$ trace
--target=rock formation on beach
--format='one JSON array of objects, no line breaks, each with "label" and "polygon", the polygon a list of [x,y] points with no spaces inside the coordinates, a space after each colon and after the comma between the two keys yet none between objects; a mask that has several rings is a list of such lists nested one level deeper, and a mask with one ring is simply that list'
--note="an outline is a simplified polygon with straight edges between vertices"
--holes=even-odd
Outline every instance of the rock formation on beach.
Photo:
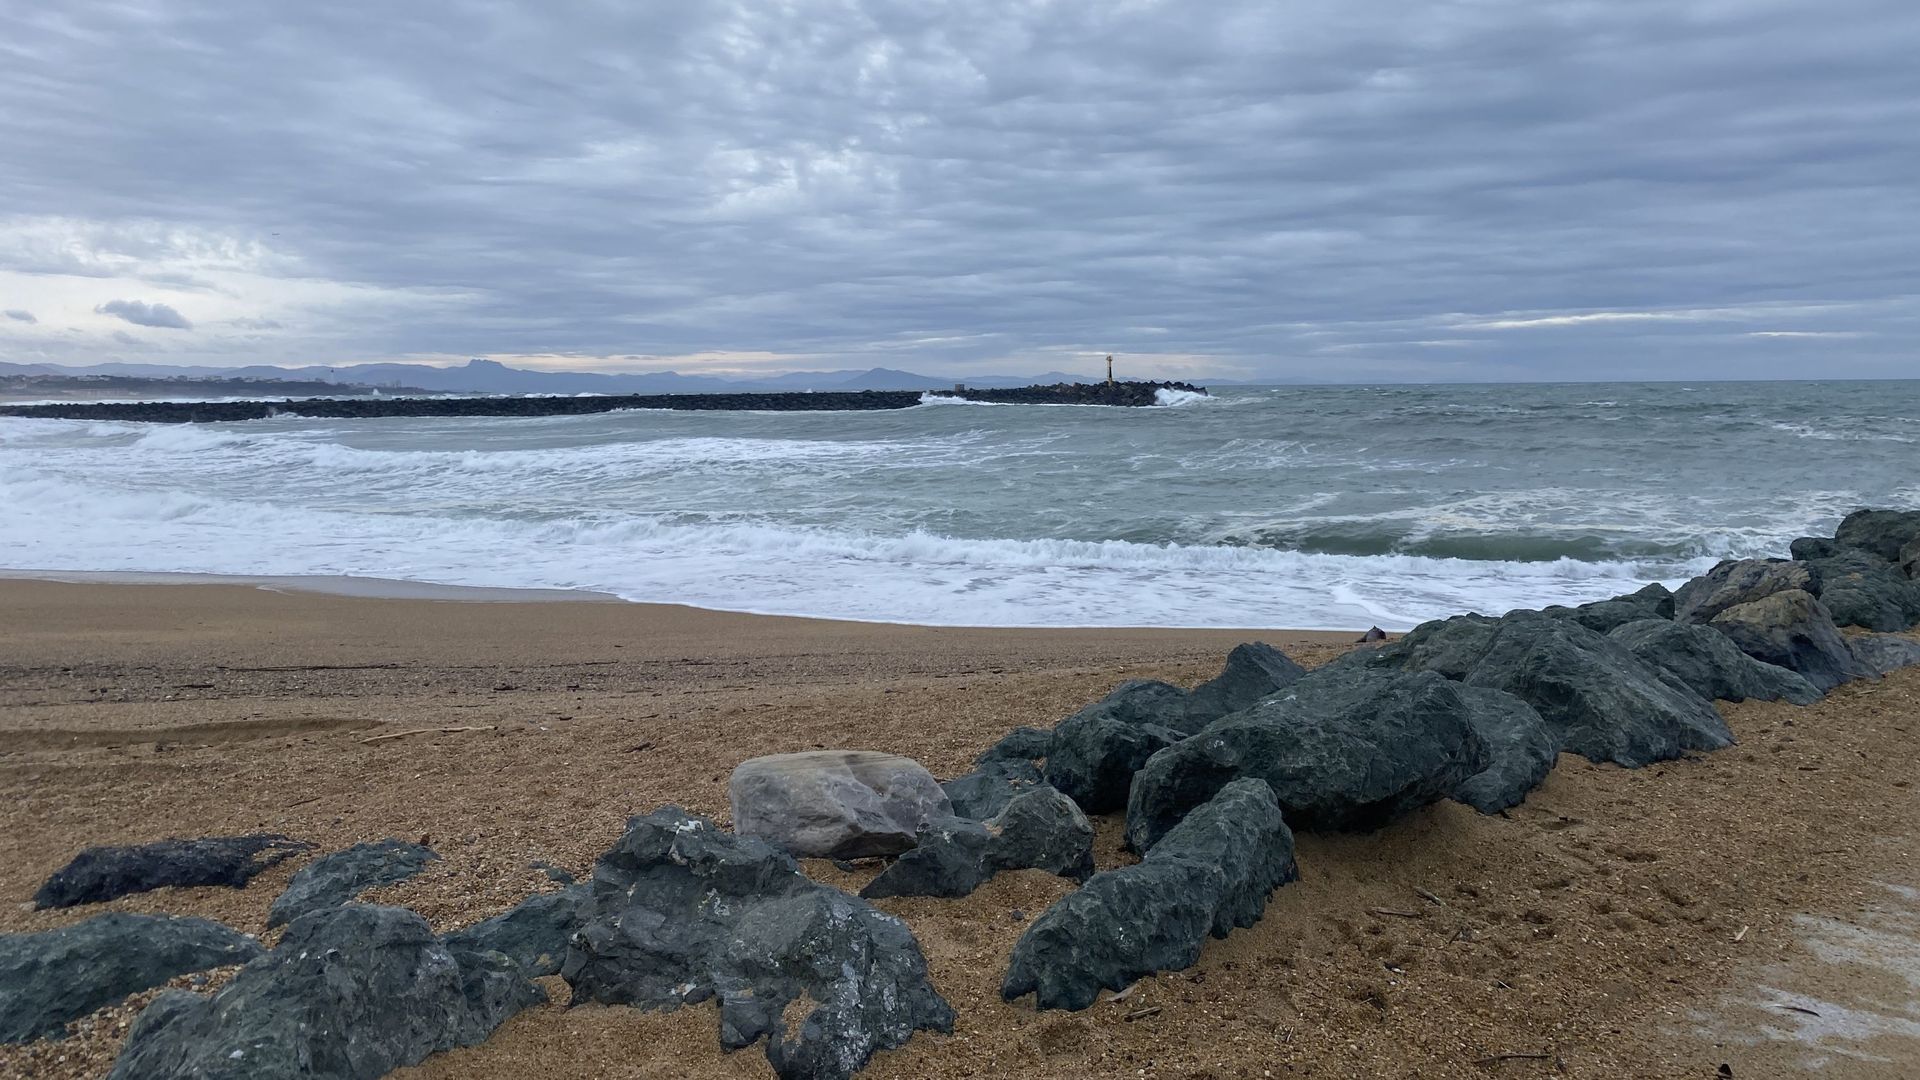
[{"label": "rock formation on beach", "polygon": [[[595,865],[590,914],[569,947],[561,972],[577,1000],[667,1010],[718,998],[722,1045],[735,1050],[765,1038],[767,1058],[782,1080],[843,1080],[864,1065],[874,1051],[899,1046],[919,1030],[951,1031],[954,1014],[929,981],[920,948],[905,924],[856,898],[808,879],[788,855],[760,839],[730,835],[708,822],[670,807],[631,821],[624,837]],[[796,1017],[788,1015],[797,1001],[812,1006]]]},{"label": "rock formation on beach", "polygon": [[14,1042],[59,1035],[66,1023],[131,994],[161,985],[174,976],[248,962],[262,953],[255,939],[205,919],[114,913],[101,914],[66,928],[38,933],[0,935],[0,1042]]},{"label": "rock formation on beach", "polygon": [[296,873],[286,889],[273,903],[269,912],[268,927],[280,926],[306,914],[347,904],[365,890],[381,885],[397,883],[422,872],[429,862],[439,859],[436,854],[424,846],[388,838],[380,842],[364,843],[317,859]]},{"label": "rock formation on beach", "polygon": [[161,995],[139,1016],[110,1080],[292,1080],[304,1077],[373,1079],[439,1051],[479,1043],[509,1016],[546,997],[511,960],[497,953],[468,952],[442,943],[418,914],[399,908],[356,904],[320,910],[297,918],[273,951],[250,961],[228,984],[210,996],[178,991]]},{"label": "rock formation on beach", "polygon": [[35,894],[34,903],[38,908],[61,908],[116,899],[121,896],[168,887],[223,886],[242,888],[256,875],[286,859],[313,849],[312,844],[273,834],[188,839],[168,839],[135,846],[101,846],[86,849],[48,879]]}]

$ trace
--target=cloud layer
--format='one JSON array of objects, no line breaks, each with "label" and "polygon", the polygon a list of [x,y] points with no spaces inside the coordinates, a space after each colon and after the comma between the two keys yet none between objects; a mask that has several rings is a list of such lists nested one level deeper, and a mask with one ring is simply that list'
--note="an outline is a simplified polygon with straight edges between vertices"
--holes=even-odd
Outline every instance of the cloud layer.
[{"label": "cloud layer", "polygon": [[[0,140],[0,296],[25,303],[39,323],[0,323],[0,359],[163,358],[223,363],[488,355],[580,367],[818,367],[874,363],[948,371],[1093,367],[1108,350],[1169,373],[1423,379],[1909,375],[1919,322],[1920,10],[1908,0],[1423,0],[1176,3],[870,1],[547,6],[497,2],[317,5],[296,11],[170,0],[71,9],[0,3]],[[177,309],[194,311],[192,331],[108,345],[115,320],[187,328]],[[145,322],[110,307],[134,289],[177,322]]]}]

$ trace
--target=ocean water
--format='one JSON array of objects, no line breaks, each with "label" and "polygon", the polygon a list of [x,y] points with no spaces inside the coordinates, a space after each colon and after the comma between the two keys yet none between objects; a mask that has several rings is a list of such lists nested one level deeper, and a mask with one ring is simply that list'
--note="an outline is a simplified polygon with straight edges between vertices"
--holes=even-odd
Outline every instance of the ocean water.
[{"label": "ocean water", "polygon": [[936,404],[891,413],[626,413],[534,419],[271,420],[227,425],[171,426],[0,418],[0,565],[27,569],[373,576],[449,584],[579,589],[728,610],[948,625],[1186,626],[1403,629],[1431,617],[1601,599],[1655,580],[1676,583],[1727,557],[1783,555],[1791,537],[1830,528],[1857,505],[1920,506],[1920,382],[1234,388],[1156,409]]}]

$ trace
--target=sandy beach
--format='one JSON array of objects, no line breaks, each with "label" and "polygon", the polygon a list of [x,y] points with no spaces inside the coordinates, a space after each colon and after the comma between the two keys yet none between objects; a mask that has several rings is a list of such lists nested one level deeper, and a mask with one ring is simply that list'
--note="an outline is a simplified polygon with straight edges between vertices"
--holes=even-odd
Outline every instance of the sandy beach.
[{"label": "sandy beach", "polygon": [[[264,936],[266,907],[301,861],[279,865],[245,889],[162,890],[92,907],[36,913],[27,900],[42,880],[86,845],[268,830],[335,848],[391,836],[428,842],[444,859],[422,876],[368,897],[413,907],[444,931],[493,915],[552,883],[534,862],[585,872],[630,815],[670,803],[725,821],[727,773],[746,757],[821,746],[905,753],[947,778],[1014,725],[1049,725],[1128,677],[1192,684],[1212,676],[1232,644],[1263,639],[1311,666],[1345,650],[1356,635],[1277,630],[970,630],[775,618],[626,603],[384,599],[224,584],[68,583],[0,580],[0,797],[9,808],[0,846],[0,931],[51,929],[105,910],[200,914]],[[1439,804],[1374,835],[1300,837],[1301,881],[1277,891],[1260,925],[1209,944],[1197,967],[1147,980],[1123,1004],[1055,1014],[997,998],[1007,954],[1027,921],[1071,886],[1038,870],[1005,874],[965,900],[879,900],[911,925],[958,1020],[953,1036],[924,1035],[875,1058],[865,1077],[1692,1076],[1790,1076],[1811,1067],[1806,1043],[1756,1036],[1790,1019],[1740,1007],[1768,971],[1806,971],[1805,919],[1850,925],[1912,881],[1912,838],[1920,833],[1911,769],[1920,747],[1920,668],[1844,687],[1813,707],[1721,703],[1739,746],[1634,772],[1565,756],[1547,784],[1505,817]],[[770,1076],[760,1052],[721,1053],[711,1005],[665,1014],[566,1003],[565,983],[546,980],[556,1003],[519,1014],[485,1043],[394,1074],[411,1078]],[[103,1076],[133,1010],[123,1006],[78,1023],[74,1039],[0,1049],[0,1076]],[[1819,1048],[1828,1077],[1912,1076],[1917,1043],[1890,1037]],[[1842,973],[1819,984],[1828,999],[1889,1008],[1901,1005],[1899,978]],[[853,890],[871,876],[809,861],[808,873]],[[1123,863],[1116,820],[1101,822],[1101,866]]]}]

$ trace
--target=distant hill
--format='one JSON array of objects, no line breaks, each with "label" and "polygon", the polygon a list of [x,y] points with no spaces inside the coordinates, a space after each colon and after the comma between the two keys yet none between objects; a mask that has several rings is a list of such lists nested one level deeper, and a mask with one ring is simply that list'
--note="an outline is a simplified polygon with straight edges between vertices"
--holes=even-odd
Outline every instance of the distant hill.
[{"label": "distant hill", "polygon": [[[129,397],[160,398],[368,396],[383,392],[377,387],[313,380],[177,376],[165,378],[128,375],[97,374],[77,375],[11,370],[17,365],[0,365],[0,395],[0,399],[52,399],[82,401]],[[411,395],[429,393],[420,387],[405,387],[387,391]]]},{"label": "distant hill", "polygon": [[341,384],[383,389],[408,388],[440,392],[527,394],[650,394],[784,390],[788,391],[927,390],[950,388],[959,383],[978,388],[1004,388],[1064,382],[1091,382],[1095,379],[1053,371],[1034,375],[993,375],[958,378],[929,376],[887,368],[806,372],[728,379],[668,371],[619,374],[539,371],[514,368],[491,360],[475,359],[459,367],[396,363],[296,367],[252,366],[236,368],[115,363],[86,366],[0,364],[0,375],[45,375],[163,379],[190,378],[272,380]]}]

